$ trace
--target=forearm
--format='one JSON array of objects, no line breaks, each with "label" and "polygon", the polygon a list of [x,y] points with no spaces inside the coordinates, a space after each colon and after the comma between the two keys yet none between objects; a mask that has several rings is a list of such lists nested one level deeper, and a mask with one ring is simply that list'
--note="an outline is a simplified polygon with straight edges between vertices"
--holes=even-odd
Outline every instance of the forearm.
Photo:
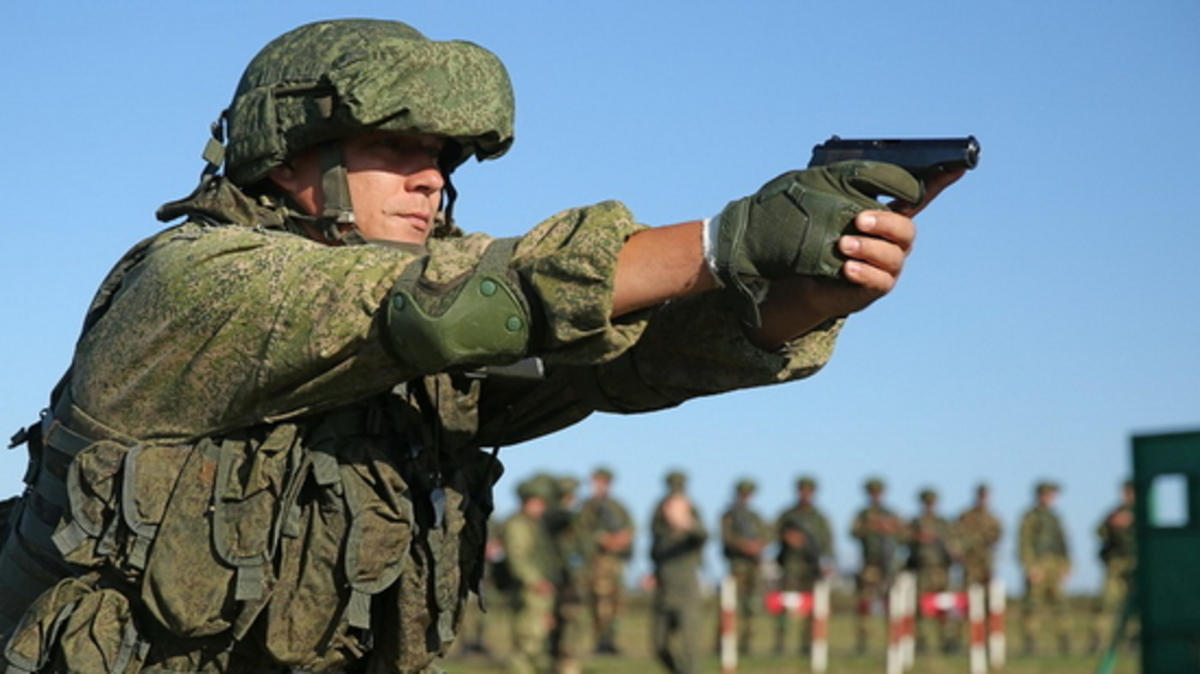
[{"label": "forearm", "polygon": [[[715,289],[718,285],[704,258],[701,221],[691,222],[643,230],[631,235],[618,256],[612,314],[614,318],[630,312]],[[760,328],[745,327],[746,336],[755,345],[768,350],[773,350],[817,327],[834,316],[813,302],[814,293],[820,293],[817,280],[809,278],[794,278],[774,282],[761,307],[763,321]]]}]

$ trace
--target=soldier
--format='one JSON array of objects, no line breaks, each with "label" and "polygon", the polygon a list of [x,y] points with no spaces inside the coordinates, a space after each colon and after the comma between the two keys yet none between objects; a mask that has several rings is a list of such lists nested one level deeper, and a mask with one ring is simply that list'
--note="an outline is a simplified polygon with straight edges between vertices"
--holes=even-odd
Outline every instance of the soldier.
[{"label": "soldier", "polygon": [[995,550],[1003,531],[1002,522],[990,511],[990,489],[988,485],[980,483],[976,489],[976,500],[972,507],[962,512],[956,523],[956,535],[960,544],[964,587],[968,588],[977,583],[987,589],[994,575]]},{"label": "soldier", "polygon": [[1093,653],[1098,652],[1104,639],[1113,631],[1114,622],[1122,610],[1133,581],[1136,562],[1135,516],[1134,511],[1135,494],[1133,482],[1128,480],[1122,483],[1120,503],[1103,518],[1096,531],[1100,542],[1099,556],[1104,565],[1105,573],[1102,589],[1095,603],[1095,611],[1090,648]]},{"label": "soldier", "polygon": [[860,655],[867,651],[871,628],[871,616],[877,601],[883,601],[893,579],[897,561],[898,545],[905,538],[904,525],[898,516],[883,504],[885,485],[881,479],[871,478],[863,484],[869,500],[868,505],[857,514],[852,525],[851,534],[859,542],[861,551],[861,569],[857,577],[857,611],[856,650]]},{"label": "soldier", "polygon": [[654,567],[655,587],[653,601],[653,641],[657,657],[672,674],[691,674],[697,671],[703,609],[698,574],[702,561],[703,546],[708,534],[699,513],[686,494],[686,478],[682,472],[674,471],[666,476],[668,493],[655,509],[651,524],[652,545],[651,556]]},{"label": "soldier", "polygon": [[[514,98],[507,73],[495,55],[467,41],[432,41],[400,22],[353,19],[310,23],[273,40],[252,60],[209,140],[200,184],[191,195],[160,208],[159,219],[179,222],[130,249],[105,280],[87,312],[70,366],[40,419],[15,438],[30,449],[29,485],[0,556],[0,640],[10,636],[3,658],[16,669],[36,669],[49,660],[64,672],[120,656],[131,671],[424,670],[452,645],[467,596],[479,588],[493,484],[502,470],[490,449],[553,433],[600,410],[634,413],[670,408],[694,397],[805,378],[826,364],[845,318],[892,290],[916,235],[912,217],[922,206],[920,183],[897,166],[845,162],[784,174],[710,219],[647,228],[617,201],[566,211],[513,239],[464,234],[453,220],[452,172],[466,160],[499,158],[513,143]],[[518,381],[480,368],[510,365],[527,358],[542,358],[544,378]],[[902,199],[897,211],[881,209],[876,195]],[[927,183],[930,197],[962,173]]]},{"label": "soldier", "polygon": [[545,516],[556,496],[556,487],[549,476],[533,476],[519,484],[517,490],[521,503],[520,508],[503,526],[503,542],[508,570],[514,582],[512,594],[512,632],[513,644],[507,663],[507,670],[516,674],[531,674],[545,668],[544,659],[549,628],[553,619],[556,586],[561,582],[556,550],[546,526]]},{"label": "soldier", "polygon": [[556,478],[556,499],[545,518],[546,526],[556,551],[556,563],[558,567],[553,626],[548,637],[556,674],[579,674],[582,670],[582,652],[586,559],[585,539],[578,525],[577,492],[579,480],[569,475]]},{"label": "soldier", "polygon": [[[927,594],[949,591],[951,567],[958,555],[955,539],[950,522],[937,513],[937,493],[931,489],[922,489],[919,494],[921,513],[912,520],[907,531],[907,567],[916,574],[918,599]],[[952,640],[954,634],[950,616],[940,614],[933,621],[936,625],[937,639],[942,652],[951,653],[956,647]],[[916,647],[919,652],[927,652],[930,642],[930,620],[926,619],[922,611],[917,611],[917,638]]]},{"label": "soldier", "polygon": [[[779,590],[785,592],[812,592],[818,579],[831,573],[834,566],[834,554],[832,529],[827,518],[815,504],[816,480],[805,475],[797,481],[798,501],[794,506],[781,514],[775,523],[775,535],[778,542],[777,560],[781,571]],[[787,633],[798,617],[785,610],[776,621],[775,652],[778,656],[783,653]],[[805,656],[811,652],[812,632],[812,621],[800,619],[800,653]]]},{"label": "soldier", "polygon": [[589,611],[591,616],[597,654],[614,655],[619,653],[616,643],[616,624],[623,605],[625,565],[632,555],[635,526],[626,507],[610,493],[614,475],[609,468],[599,467],[592,473],[591,495],[580,509],[579,528],[587,539],[589,553],[587,575]]},{"label": "soldier", "polygon": [[1037,653],[1037,635],[1043,632],[1043,618],[1048,614],[1052,617],[1058,637],[1058,646],[1061,654],[1069,654],[1070,648],[1068,605],[1063,586],[1072,569],[1065,533],[1059,517],[1052,509],[1059,492],[1058,484],[1042,481],[1035,488],[1036,505],[1025,513],[1020,524],[1019,556],[1024,572],[1026,588],[1023,616],[1024,650],[1028,656]]},{"label": "soldier", "polygon": [[769,531],[763,519],[749,504],[756,489],[755,482],[743,478],[735,485],[735,502],[721,516],[722,551],[729,565],[729,573],[736,585],[738,624],[739,628],[738,643],[739,653],[748,654],[754,631],[753,621],[761,604],[760,588],[761,584],[761,561],[762,553],[768,543]]}]

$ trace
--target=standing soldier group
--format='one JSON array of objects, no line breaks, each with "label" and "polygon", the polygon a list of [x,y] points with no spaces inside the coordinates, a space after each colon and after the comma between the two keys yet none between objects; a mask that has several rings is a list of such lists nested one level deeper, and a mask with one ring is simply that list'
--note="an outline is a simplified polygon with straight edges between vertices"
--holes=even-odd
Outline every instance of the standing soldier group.
[{"label": "standing soldier group", "polygon": [[[623,602],[625,567],[632,555],[635,526],[627,508],[610,494],[613,472],[601,467],[592,472],[590,496],[577,507],[578,479],[538,475],[518,485],[522,506],[499,530],[506,558],[499,576],[507,576],[514,614],[510,672],[549,670],[563,674],[580,672],[585,640],[584,621],[590,616],[595,653],[602,655],[618,654],[616,628]],[[876,477],[864,483],[868,502],[854,517],[850,532],[861,547],[861,566],[856,575],[856,652],[867,652],[876,618],[897,572],[905,569],[914,575],[919,596],[950,592],[959,576],[963,590],[976,584],[988,589],[995,574],[995,552],[1004,527],[991,509],[989,486],[977,485],[973,504],[953,520],[938,512],[939,495],[931,488],[919,491],[919,513],[906,521],[885,503],[886,484]],[[758,485],[745,478],[735,484],[733,501],[720,517],[721,547],[737,590],[738,642],[740,654],[750,653],[756,620],[763,608],[765,553],[773,548],[779,574],[772,589],[787,593],[811,593],[818,580],[835,573],[833,533],[829,518],[816,506],[817,480],[808,475],[796,480],[797,501],[770,523],[751,506]],[[687,495],[685,474],[675,470],[666,476],[667,493],[654,509],[650,527],[654,574],[651,636],[656,656],[671,673],[696,672],[705,616],[699,574],[708,532],[694,503]],[[1060,653],[1070,652],[1069,625],[1063,583],[1072,569],[1064,527],[1053,507],[1060,487],[1044,481],[1035,486],[1035,504],[1020,518],[1018,552],[1026,584],[1021,626],[1026,654],[1037,654],[1037,636],[1048,629],[1057,635]],[[1091,648],[1099,649],[1126,597],[1134,564],[1132,484],[1125,484],[1121,503],[1105,516],[1097,531],[1106,570],[1105,585],[1095,604]],[[966,624],[956,624],[958,604],[917,615],[916,650],[955,651],[962,641]],[[789,640],[796,639],[801,656],[812,653],[812,620],[786,609],[775,620],[774,653],[782,655]]]},{"label": "standing soldier group", "polygon": [[634,529],[626,507],[608,493],[614,475],[602,467],[592,475],[592,494],[577,508],[578,479],[568,476],[535,475],[517,485],[521,508],[502,525],[497,537],[503,552],[492,573],[496,586],[507,593],[512,609],[512,644],[507,663],[508,671],[518,674],[550,670],[560,674],[576,674],[582,670],[586,613],[592,614],[598,653],[615,654],[615,625],[620,609],[624,584],[624,564],[631,554]]}]

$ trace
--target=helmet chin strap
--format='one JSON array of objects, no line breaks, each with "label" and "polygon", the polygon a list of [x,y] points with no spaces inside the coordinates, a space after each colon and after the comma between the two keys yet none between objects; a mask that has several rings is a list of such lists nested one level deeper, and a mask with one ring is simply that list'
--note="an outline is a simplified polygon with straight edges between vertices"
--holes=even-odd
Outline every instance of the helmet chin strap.
[{"label": "helmet chin strap", "polygon": [[323,209],[316,222],[320,232],[328,241],[339,241],[347,245],[365,242],[355,225],[355,218],[347,175],[340,144],[336,142],[327,142],[320,147],[320,157],[322,176]]}]

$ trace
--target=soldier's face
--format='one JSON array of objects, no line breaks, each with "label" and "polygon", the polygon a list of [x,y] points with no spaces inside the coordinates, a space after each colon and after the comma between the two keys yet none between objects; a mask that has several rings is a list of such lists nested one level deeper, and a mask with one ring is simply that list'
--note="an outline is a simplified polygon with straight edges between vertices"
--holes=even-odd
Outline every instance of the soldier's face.
[{"label": "soldier's face", "polygon": [[[358,232],[366,239],[407,243],[424,244],[432,231],[435,217],[440,207],[445,180],[437,164],[443,143],[436,137],[380,132],[373,132],[346,139],[341,145]],[[291,193],[298,203],[311,214],[320,214],[324,204],[319,150],[314,149],[300,153],[291,159],[288,165],[272,171],[271,178]]]}]

